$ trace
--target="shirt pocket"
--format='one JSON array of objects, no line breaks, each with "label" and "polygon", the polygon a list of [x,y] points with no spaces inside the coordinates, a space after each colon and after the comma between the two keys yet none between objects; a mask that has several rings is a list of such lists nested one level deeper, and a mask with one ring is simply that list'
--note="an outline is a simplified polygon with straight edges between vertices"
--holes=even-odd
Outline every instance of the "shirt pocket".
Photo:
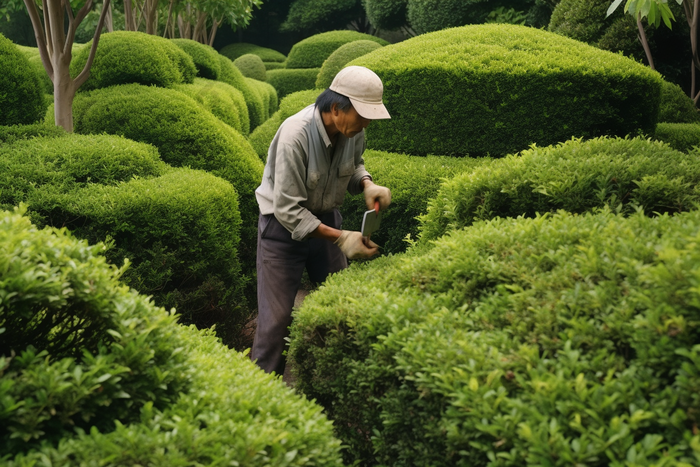
[{"label": "shirt pocket", "polygon": [[322,209],[323,191],[324,193],[327,175],[319,171],[309,171],[307,175],[306,185],[307,187],[307,209],[315,211]]},{"label": "shirt pocket", "polygon": [[338,171],[338,177],[336,189],[336,197],[335,201],[338,206],[344,202],[345,195],[351,177],[355,171],[355,167],[350,160],[349,163],[345,163],[339,166]]}]

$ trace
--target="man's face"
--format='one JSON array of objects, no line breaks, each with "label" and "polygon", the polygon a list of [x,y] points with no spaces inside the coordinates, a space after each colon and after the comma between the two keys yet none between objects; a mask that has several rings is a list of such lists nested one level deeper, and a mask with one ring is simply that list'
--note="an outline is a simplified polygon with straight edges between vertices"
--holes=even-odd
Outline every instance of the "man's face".
[{"label": "man's face", "polygon": [[333,118],[333,122],[338,130],[347,138],[351,138],[360,133],[365,128],[368,126],[371,120],[364,118],[358,114],[354,107],[350,107],[347,112],[341,111],[335,105],[331,112]]}]

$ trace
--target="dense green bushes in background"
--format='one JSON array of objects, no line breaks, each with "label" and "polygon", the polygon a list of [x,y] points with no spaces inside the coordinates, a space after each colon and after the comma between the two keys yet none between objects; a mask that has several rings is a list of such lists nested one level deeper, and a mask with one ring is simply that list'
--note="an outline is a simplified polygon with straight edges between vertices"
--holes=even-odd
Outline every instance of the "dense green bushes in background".
[{"label": "dense green bushes in background", "polygon": [[602,51],[573,40],[532,28],[508,25],[475,25],[426,34],[377,50],[353,61],[348,65],[363,65],[375,71],[384,81],[384,101],[392,116],[391,120],[374,122],[368,129],[368,144],[374,149],[413,154],[439,154],[502,155],[527,148],[530,144],[549,145],[576,136],[619,135],[636,134],[640,131],[652,133],[657,120],[662,80],[657,73],[622,56]]},{"label": "dense green bushes in background", "polygon": [[244,54],[236,59],[233,63],[241,72],[245,77],[252,78],[261,81],[266,81],[266,69],[265,65],[259,56],[251,54]]},{"label": "dense green bushes in background", "polygon": [[656,128],[653,138],[664,142],[676,150],[683,152],[690,152],[696,146],[700,146],[700,124],[694,123],[659,123]]},{"label": "dense green bushes in background", "polygon": [[314,89],[317,77],[321,68],[299,69],[288,69],[277,69],[267,71],[267,82],[275,88],[279,97],[282,98],[290,94],[301,91]]},{"label": "dense green bushes in background", "polygon": [[369,22],[377,29],[390,30],[398,29],[407,24],[407,8],[408,0],[364,0],[365,11]]},{"label": "dense green bushes in background", "polygon": [[359,459],[366,465],[622,465],[626,462],[665,465],[696,465],[700,449],[700,436],[693,431],[697,420],[697,386],[700,379],[700,351],[697,307],[700,227],[700,212],[650,218],[639,212],[626,219],[607,210],[597,214],[573,215],[564,213],[531,219],[495,219],[452,233],[436,241],[433,247],[380,259],[331,277],[321,289],[306,298],[292,325],[290,353],[297,365],[297,388],[324,405],[342,441],[349,445],[347,461]]},{"label": "dense green bushes in background", "polygon": [[128,465],[320,465],[339,466],[339,443],[331,436],[331,426],[317,406],[287,390],[283,383],[257,370],[245,355],[233,353],[220,344],[211,333],[176,325],[175,318],[118,282],[123,270],[107,264],[101,254],[105,247],[76,240],[64,230],[38,230],[18,214],[0,214],[0,293],[5,298],[0,304],[0,359],[3,363],[0,373],[0,458],[9,466],[89,465],[102,461]]},{"label": "dense green bushes in background", "polygon": [[269,48],[247,43],[236,43],[227,45],[218,52],[233,61],[234,61],[239,57],[245,54],[253,54],[259,56],[263,62],[276,62],[280,63],[286,61],[286,56],[280,52]]},{"label": "dense green bushes in background", "polygon": [[358,40],[343,45],[337,49],[324,61],[316,79],[315,88],[320,89],[325,89],[329,87],[336,74],[349,62],[383,46],[375,41],[363,40]]},{"label": "dense green bushes in background", "polygon": [[264,104],[263,107],[264,111],[263,116],[264,120],[267,120],[271,114],[277,111],[279,103],[278,95],[276,89],[271,84],[251,78],[245,78],[246,81],[249,87],[257,94]]},{"label": "dense green bushes in background", "polygon": [[[17,48],[23,53],[38,76],[43,86],[43,92],[46,94],[53,94],[53,84],[44,67],[40,55],[39,49],[35,47],[30,47],[17,45]],[[76,51],[74,47],[74,53]]]},{"label": "dense green bushes in background", "polygon": [[24,125],[0,126],[0,143],[10,144],[18,140],[27,139],[38,136],[45,136],[58,137],[68,135],[62,127],[58,127],[54,125],[50,125],[43,123],[40,123]]},{"label": "dense green bushes in background", "polygon": [[338,48],[344,44],[359,40],[370,40],[378,43],[381,45],[388,45],[388,42],[377,37],[355,31],[343,30],[345,31],[331,31],[315,35],[294,44],[287,58],[287,68],[320,68],[325,60]]},{"label": "dense green bushes in background", "polygon": [[208,80],[201,78],[195,78],[194,83],[177,85],[173,88],[184,93],[201,104],[205,108],[222,121],[235,129],[243,135],[248,135],[250,131],[250,123],[248,111],[244,96],[239,90],[224,82]]},{"label": "dense green bushes in background", "polygon": [[30,124],[40,120],[46,110],[47,106],[43,96],[43,85],[37,72],[30,64],[28,60],[11,41],[0,35],[0,125]]},{"label": "dense green bushes in background", "polygon": [[674,123],[700,123],[700,115],[692,99],[676,84],[664,81],[662,87],[659,116],[659,122]]},{"label": "dense green bushes in background", "polygon": [[240,91],[243,95],[248,109],[250,125],[250,132],[258,126],[265,121],[265,104],[260,95],[251,88],[239,69],[235,66],[231,60],[220,54],[219,59],[221,71],[218,79],[232,86]]},{"label": "dense green bushes in background", "polygon": [[209,46],[190,39],[172,39],[172,42],[189,55],[193,61],[197,71],[197,76],[208,79],[214,80],[218,79],[221,69],[220,62],[216,50]]},{"label": "dense green bushes in background", "polygon": [[614,139],[600,138],[584,142],[573,140],[546,148],[533,148],[477,168],[471,173],[461,175],[445,182],[429,204],[428,213],[421,218],[421,238],[425,240],[439,238],[448,230],[459,229],[480,220],[502,217],[532,216],[560,209],[575,213],[581,213],[606,204],[627,214],[641,208],[650,213],[673,213],[692,210],[700,199],[700,192],[696,187],[700,181],[700,161],[697,157],[680,153],[661,143],[640,139]]}]

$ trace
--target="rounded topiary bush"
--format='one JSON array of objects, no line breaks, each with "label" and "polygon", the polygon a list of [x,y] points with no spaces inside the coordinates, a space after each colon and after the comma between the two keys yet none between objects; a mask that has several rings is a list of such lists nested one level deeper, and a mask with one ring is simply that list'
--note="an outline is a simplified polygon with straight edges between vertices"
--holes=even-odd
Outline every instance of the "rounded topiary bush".
[{"label": "rounded topiary bush", "polygon": [[237,130],[243,135],[248,135],[250,131],[250,123],[247,106],[243,95],[239,90],[228,84],[220,81],[207,80],[203,78],[196,78],[193,84],[174,85],[174,89],[184,93],[198,102],[222,121]]},{"label": "rounded topiary bush", "polygon": [[653,218],[637,213],[628,218],[605,211],[595,214],[574,215],[562,212],[533,219],[499,218],[451,233],[426,247],[366,263],[329,278],[321,289],[308,296],[295,316],[291,330],[290,360],[296,362],[296,389],[322,403],[345,445],[348,464],[453,466],[458,465],[622,465],[632,458],[653,464],[695,465],[699,436],[695,434],[698,381],[700,377],[700,336],[697,277],[700,272],[700,211]]},{"label": "rounded topiary bush", "polygon": [[286,56],[280,52],[273,49],[268,48],[248,43],[233,43],[225,46],[218,52],[233,61],[234,61],[241,56],[247,54],[252,54],[260,57],[262,61],[267,62],[281,63],[286,60]]},{"label": "rounded topiary bush", "polygon": [[384,85],[384,101],[393,119],[374,122],[367,130],[368,145],[374,149],[415,154],[440,154],[501,155],[524,149],[533,143],[547,146],[576,136],[625,135],[652,132],[658,117],[661,81],[659,74],[625,57],[596,49],[576,41],[530,27],[488,24],[456,28],[423,35],[372,52],[349,63],[368,67],[382,78]]},{"label": "rounded topiary bush", "polygon": [[316,80],[315,87],[319,89],[324,89],[329,87],[337,73],[349,62],[383,46],[377,42],[366,40],[360,40],[345,44],[340,47],[331,54],[324,62],[319,72]]},{"label": "rounded topiary bush", "polygon": [[[171,41],[160,37],[138,32],[116,31],[101,35],[94,61],[90,69],[90,76],[79,90],[85,91],[122,84],[133,83],[166,87],[183,82],[191,83],[196,73],[195,65],[191,58]],[[83,69],[88,58],[92,41],[76,53],[71,63],[71,74],[75,76]]]},{"label": "rounded topiary bush", "polygon": [[50,125],[42,122],[40,123],[24,125],[0,126],[0,143],[10,144],[18,140],[27,139],[39,136],[45,136],[56,137],[68,135],[67,134],[64,129],[53,124]]},{"label": "rounded topiary bush", "polygon": [[700,114],[693,101],[677,84],[663,81],[660,105],[659,122],[672,123],[700,123]]},{"label": "rounded topiary bush", "polygon": [[460,229],[477,221],[497,217],[534,216],[538,213],[552,212],[561,209],[578,214],[605,205],[609,205],[627,214],[642,208],[649,213],[679,212],[693,209],[700,198],[700,191],[695,188],[700,180],[700,159],[674,150],[662,143],[641,139],[614,139],[600,138],[584,142],[573,140],[551,147],[530,149],[487,164],[445,182],[429,204],[428,213],[421,218],[421,239],[426,240],[438,238],[448,230]]},{"label": "rounded topiary bush", "polygon": [[277,111],[279,103],[276,89],[271,84],[251,78],[245,78],[249,86],[254,92],[258,94],[264,105],[264,111],[263,116],[266,121],[273,113]]},{"label": "rounded topiary bush", "polygon": [[232,61],[220,54],[219,59],[221,71],[218,79],[230,85],[239,90],[243,94],[248,110],[251,131],[265,121],[264,115],[265,113],[265,103],[259,93],[254,91],[244,77],[238,68],[234,65]]},{"label": "rounded topiary bush", "polygon": [[316,80],[321,68],[312,68],[310,69],[283,69],[271,70],[267,72],[267,82],[275,88],[280,99],[290,94],[301,91],[315,89]]},{"label": "rounded topiary bush", "polygon": [[17,45],[17,47],[29,61],[30,64],[37,74],[43,86],[43,92],[46,94],[53,94],[53,84],[44,67],[40,55],[39,49],[35,47],[30,47]]},{"label": "rounded topiary bush", "polygon": [[696,123],[659,123],[656,128],[654,135],[654,139],[665,142],[670,146],[675,149],[682,152],[689,152],[695,147],[700,145],[700,124]]},{"label": "rounded topiary bush", "polygon": [[197,71],[197,76],[208,79],[217,80],[221,69],[217,51],[212,47],[195,41],[190,39],[172,39],[172,42],[189,55],[193,61]]},{"label": "rounded topiary bush", "polygon": [[287,68],[320,68],[325,60],[338,48],[347,43],[359,40],[370,40],[378,43],[383,46],[390,44],[386,41],[377,37],[355,31],[345,30],[326,32],[312,36],[294,44],[287,58],[286,64]]},{"label": "rounded topiary bush", "polygon": [[154,306],[146,296],[137,294],[118,282],[123,270],[107,264],[102,254],[106,247],[76,240],[64,229],[36,229],[18,213],[0,213],[0,293],[4,298],[0,305],[0,358],[4,361],[0,382],[4,410],[0,413],[0,456],[8,466],[88,465],[102,459],[119,465],[210,465],[217,463],[254,466],[275,465],[315,465],[342,466],[339,457],[340,444],[332,435],[332,427],[318,406],[288,390],[283,382],[261,372],[245,356],[226,349],[211,332],[178,325],[174,315]]},{"label": "rounded topiary bush", "polygon": [[10,40],[0,34],[0,125],[30,124],[36,122],[42,118],[47,108],[43,93],[43,87],[38,74],[30,64],[28,60],[16,47]]},{"label": "rounded topiary bush", "polygon": [[487,16],[494,8],[494,3],[478,0],[443,0],[438,4],[433,0],[407,0],[406,15],[410,26],[419,34],[436,31],[452,27],[485,22]]},{"label": "rounded topiary bush", "polygon": [[366,14],[369,21],[376,29],[387,30],[395,30],[407,24],[407,10],[408,0],[365,0],[364,3]]},{"label": "rounded topiary bush", "polygon": [[271,70],[280,69],[286,68],[286,63],[284,62],[263,62],[267,71]]},{"label": "rounded topiary bush", "polygon": [[234,64],[241,72],[245,77],[252,78],[261,81],[266,81],[266,69],[265,65],[259,56],[251,54],[245,54],[234,60]]}]

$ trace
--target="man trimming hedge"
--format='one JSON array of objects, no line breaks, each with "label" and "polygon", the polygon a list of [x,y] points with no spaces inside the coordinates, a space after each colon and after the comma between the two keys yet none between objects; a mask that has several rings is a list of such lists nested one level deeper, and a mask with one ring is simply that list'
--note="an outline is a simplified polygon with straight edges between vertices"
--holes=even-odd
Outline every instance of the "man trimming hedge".
[{"label": "man trimming hedge", "polygon": [[317,98],[316,103],[305,108],[282,123],[270,146],[262,183],[256,191],[260,212],[258,228],[257,271],[258,289],[258,323],[251,356],[263,370],[283,375],[285,364],[283,352],[295,296],[305,267],[312,282],[321,283],[330,274],[347,268],[347,259],[369,258],[378,252],[378,246],[355,231],[341,230],[342,218],[337,208],[343,203],[346,190],[352,194],[363,193],[368,209],[373,209],[377,200],[382,211],[391,203],[390,189],[373,184],[371,175],[365,169],[362,155],[366,147],[364,130],[372,120],[391,118],[382,101],[383,87],[381,79],[366,67],[352,66],[339,72],[329,87]]}]

